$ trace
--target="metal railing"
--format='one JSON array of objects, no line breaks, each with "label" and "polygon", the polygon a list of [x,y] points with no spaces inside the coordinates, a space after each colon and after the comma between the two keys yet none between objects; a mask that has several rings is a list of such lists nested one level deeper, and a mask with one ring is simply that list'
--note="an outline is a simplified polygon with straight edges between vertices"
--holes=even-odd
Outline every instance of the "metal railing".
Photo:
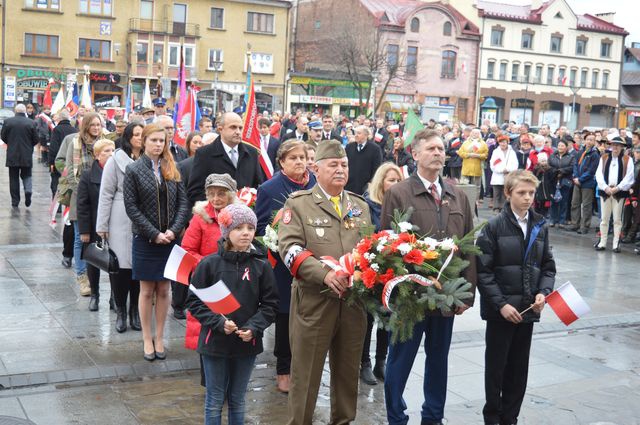
[{"label": "metal railing", "polygon": [[130,18],[129,23],[129,32],[144,32],[159,33],[175,35],[199,37],[200,35],[200,24],[175,22],[167,20],[152,20],[136,18]]}]

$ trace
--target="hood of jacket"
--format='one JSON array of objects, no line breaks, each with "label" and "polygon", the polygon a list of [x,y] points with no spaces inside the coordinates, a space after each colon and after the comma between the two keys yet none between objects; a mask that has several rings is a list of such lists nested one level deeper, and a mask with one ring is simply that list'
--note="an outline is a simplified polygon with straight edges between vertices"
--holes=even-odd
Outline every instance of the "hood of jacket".
[{"label": "hood of jacket", "polygon": [[205,222],[210,224],[214,222],[216,215],[214,207],[211,205],[209,201],[197,201],[194,205],[192,210],[193,214],[201,217]]},{"label": "hood of jacket", "polygon": [[113,153],[113,158],[118,167],[122,172],[123,173],[125,173],[126,169],[126,167],[130,164],[134,162],[127,154],[123,149],[118,149]]}]

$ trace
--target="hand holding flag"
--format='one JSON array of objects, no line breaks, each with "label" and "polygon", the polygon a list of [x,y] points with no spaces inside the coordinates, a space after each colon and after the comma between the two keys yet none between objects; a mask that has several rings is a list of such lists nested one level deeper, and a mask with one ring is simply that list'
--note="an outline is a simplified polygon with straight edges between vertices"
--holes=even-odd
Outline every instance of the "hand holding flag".
[{"label": "hand holding flag", "polygon": [[[569,280],[567,282],[547,296],[545,300],[563,323],[568,326],[576,320],[590,312],[590,308]],[[520,312],[520,316],[537,305],[533,303],[530,307]]]}]

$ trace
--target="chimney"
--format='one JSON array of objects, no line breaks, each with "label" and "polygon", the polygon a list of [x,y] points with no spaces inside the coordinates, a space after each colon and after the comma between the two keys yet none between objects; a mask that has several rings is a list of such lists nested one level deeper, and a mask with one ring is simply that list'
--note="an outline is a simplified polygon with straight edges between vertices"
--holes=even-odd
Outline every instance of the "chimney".
[{"label": "chimney", "polygon": [[609,23],[613,24],[614,19],[615,15],[616,12],[608,12],[606,13],[599,13],[595,14],[595,16]]}]

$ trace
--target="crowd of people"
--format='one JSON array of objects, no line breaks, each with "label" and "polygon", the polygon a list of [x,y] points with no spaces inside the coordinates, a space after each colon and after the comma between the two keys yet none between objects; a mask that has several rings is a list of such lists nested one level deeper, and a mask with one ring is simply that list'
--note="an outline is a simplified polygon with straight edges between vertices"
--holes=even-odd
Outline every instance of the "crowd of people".
[{"label": "crowd of people", "polygon": [[[426,357],[422,424],[441,424],[446,397],[447,363],[454,316],[434,312],[418,325],[411,340],[390,345],[388,331],[377,328],[374,365],[370,355],[374,318],[358,306],[348,306],[340,299],[349,282],[319,262],[321,256],[339,257],[355,248],[366,225],[388,230],[394,210],[413,206],[418,212],[412,223],[432,238],[460,237],[472,230],[478,208],[488,207],[495,215],[479,238],[483,253],[478,262],[471,256],[465,278],[477,286],[482,297],[482,318],[493,324],[487,334],[487,351],[495,361],[488,363],[486,423],[516,423],[524,394],[532,328],[553,286],[555,264],[548,248],[548,227],[589,234],[594,213],[601,219],[595,250],[606,250],[609,232],[613,232],[612,252],[620,252],[620,243],[634,243],[639,229],[640,133],[627,134],[623,128],[569,133],[564,126],[552,133],[546,124],[533,134],[527,124],[446,125],[432,120],[405,145],[404,122],[304,113],[264,114],[258,122],[261,146],[273,164],[274,174],[269,180],[260,165],[258,150],[242,142],[243,119],[234,112],[200,120],[199,129],[187,135],[184,148],[174,141],[175,127],[164,105],[109,119],[104,111],[80,110],[73,118],[65,108],[53,116],[46,109],[37,115],[18,104],[15,117],[5,121],[1,136],[6,145],[13,208],[20,204],[19,178],[23,181],[26,207],[31,204],[31,171],[34,146],[41,146],[44,164],[50,167],[52,197],[71,210],[63,234],[63,267],[74,267],[80,295],[90,297],[88,309],[98,311],[100,270],[82,259],[83,245],[98,241],[107,242],[119,260],[119,270],[109,275],[116,332],[141,331],[144,360],[165,360],[164,328],[171,304],[174,318],[187,321],[186,345],[200,354],[202,382],[206,387],[205,424],[219,424],[225,400],[229,409],[229,423],[242,424],[244,419],[244,396],[265,329],[275,323],[276,388],[289,396],[290,424],[311,424],[326,356],[330,352],[332,424],[346,424],[355,419],[358,379],[370,386],[384,381],[387,416],[390,424],[407,424],[406,406],[402,394],[424,333]],[[213,313],[187,286],[167,280],[163,272],[173,246],[179,245],[199,261],[190,283],[199,290],[223,280],[242,307],[227,316]],[[510,248],[497,243],[498,236],[514,233],[524,241],[545,224],[540,249],[517,256],[505,254],[505,249],[517,252],[524,243]],[[278,252],[270,252],[258,239],[281,209]],[[258,189],[253,210],[238,200],[239,188]],[[499,377],[507,373],[518,377],[508,388]],[[520,349],[503,349],[518,340]],[[454,311],[460,315],[474,302]],[[534,305],[528,314],[517,313]],[[470,203],[466,193],[477,195]],[[521,272],[510,272],[515,264]],[[472,192],[460,189],[469,184]]]}]

